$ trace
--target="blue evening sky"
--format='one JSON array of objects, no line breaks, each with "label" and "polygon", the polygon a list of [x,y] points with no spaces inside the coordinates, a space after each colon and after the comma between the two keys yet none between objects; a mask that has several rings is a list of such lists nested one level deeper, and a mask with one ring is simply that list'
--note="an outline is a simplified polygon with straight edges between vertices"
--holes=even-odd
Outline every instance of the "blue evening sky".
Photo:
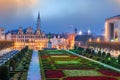
[{"label": "blue evening sky", "polygon": [[[20,26],[24,27],[25,28],[29,26],[32,26],[35,30],[36,28],[36,22],[37,16],[38,11],[40,11],[41,19],[41,29],[47,33],[49,32],[56,33],[69,32],[73,32],[75,27],[76,28],[77,28],[79,32],[81,30],[86,33],[89,28],[94,34],[102,34],[103,32],[104,27],[105,19],[110,17],[112,16],[119,15],[120,13],[120,0],[10,0],[10,1],[12,2],[8,5],[5,3],[9,1],[9,0],[5,0],[6,2],[4,2],[1,0],[0,1],[1,4],[5,4],[8,6],[9,7],[7,9],[5,6],[1,6],[6,8],[1,8],[0,9],[0,25],[1,27],[5,27],[6,31],[9,30],[16,29]],[[73,27],[70,26],[74,25],[73,26]],[[13,5],[14,3],[14,7]],[[17,2],[18,1],[20,2]]]}]

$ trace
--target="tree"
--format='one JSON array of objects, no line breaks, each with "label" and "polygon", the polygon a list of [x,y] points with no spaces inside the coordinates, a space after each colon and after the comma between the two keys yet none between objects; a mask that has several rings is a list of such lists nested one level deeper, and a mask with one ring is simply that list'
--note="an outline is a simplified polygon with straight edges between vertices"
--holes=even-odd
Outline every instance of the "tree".
[{"label": "tree", "polygon": [[11,59],[9,63],[9,66],[10,70],[14,70],[16,65],[15,60],[13,59]]},{"label": "tree", "polygon": [[98,57],[102,56],[101,55],[101,51],[98,52]]},{"label": "tree", "polygon": [[95,53],[95,51],[93,49],[91,53],[93,56]]},{"label": "tree", "polygon": [[118,62],[120,65],[120,54],[118,57]]},{"label": "tree", "polygon": [[75,51],[77,48],[76,44],[74,47]]},{"label": "tree", "polygon": [[106,58],[111,58],[111,54],[109,53],[107,53]]},{"label": "tree", "polygon": [[80,51],[81,51],[85,50],[81,47],[78,47],[79,52]]},{"label": "tree", "polygon": [[104,51],[102,54],[102,57],[105,57],[106,55],[106,53]]},{"label": "tree", "polygon": [[9,71],[7,66],[3,65],[4,66],[0,66],[0,80],[9,80]]}]

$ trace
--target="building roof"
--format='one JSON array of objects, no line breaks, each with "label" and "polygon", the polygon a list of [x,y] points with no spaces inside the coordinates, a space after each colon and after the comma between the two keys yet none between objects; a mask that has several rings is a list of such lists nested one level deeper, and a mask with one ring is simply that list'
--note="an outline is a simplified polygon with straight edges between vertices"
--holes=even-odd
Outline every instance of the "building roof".
[{"label": "building roof", "polygon": [[[17,30],[12,30],[5,33],[7,34],[9,33],[14,34],[18,34],[19,29],[15,29]],[[25,34],[26,34],[27,29],[30,28],[32,29],[32,27],[30,27],[22,29],[24,35]],[[36,31],[33,31],[33,34],[36,34]],[[45,32],[40,33],[43,34]]]},{"label": "building roof", "polygon": [[68,38],[68,34],[63,34],[65,33],[61,34],[48,33],[47,36],[51,35],[50,36],[51,38],[55,38],[53,37],[59,38],[57,37],[62,38],[66,38],[64,39]]},{"label": "building roof", "polygon": [[117,16],[113,16],[106,19],[106,20],[110,20],[111,19],[116,18],[120,19],[120,15],[115,15]]},{"label": "building roof", "polygon": [[78,35],[75,37],[75,41],[80,41],[84,42],[88,41],[89,38],[92,38],[92,35]]}]

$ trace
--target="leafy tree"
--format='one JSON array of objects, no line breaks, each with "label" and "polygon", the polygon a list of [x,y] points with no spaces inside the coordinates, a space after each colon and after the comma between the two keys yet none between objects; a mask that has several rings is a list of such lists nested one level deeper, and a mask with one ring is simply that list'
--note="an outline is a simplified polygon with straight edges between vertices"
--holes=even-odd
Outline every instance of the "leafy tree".
[{"label": "leafy tree", "polygon": [[95,53],[94,49],[93,51],[92,49],[91,54],[94,55]]},{"label": "leafy tree", "polygon": [[120,54],[118,57],[118,62],[120,65]]},{"label": "leafy tree", "polygon": [[86,51],[86,53],[89,53],[90,55],[91,51],[91,50],[87,48]]},{"label": "leafy tree", "polygon": [[104,51],[102,54],[102,57],[105,57],[106,55],[106,53]]},{"label": "leafy tree", "polygon": [[9,63],[9,66],[13,68],[14,71],[16,64],[14,59],[11,59]]},{"label": "leafy tree", "polygon": [[101,51],[98,52],[98,57],[102,56],[101,55]]},{"label": "leafy tree", "polygon": [[111,58],[111,54],[109,53],[107,53],[106,58]]},{"label": "leafy tree", "polygon": [[9,80],[9,71],[7,66],[3,65],[4,66],[0,66],[0,80]]},{"label": "leafy tree", "polygon": [[81,51],[85,50],[81,47],[78,47],[79,52],[80,51]]},{"label": "leafy tree", "polygon": [[74,49],[77,49],[77,46],[75,44]]}]

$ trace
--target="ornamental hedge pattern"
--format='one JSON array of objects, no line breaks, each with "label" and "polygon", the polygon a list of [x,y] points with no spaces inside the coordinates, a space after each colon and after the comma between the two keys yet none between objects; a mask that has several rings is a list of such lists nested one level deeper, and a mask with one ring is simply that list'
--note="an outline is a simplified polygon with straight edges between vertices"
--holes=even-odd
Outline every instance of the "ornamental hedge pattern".
[{"label": "ornamental hedge pattern", "polygon": [[46,50],[42,51],[44,50],[40,51],[39,52],[39,56],[40,66],[42,70],[41,71],[42,75],[43,73],[42,78],[44,80],[119,80],[120,78],[120,73],[106,68],[105,67],[93,62],[87,60],[80,57],[74,55],[63,50]]}]

